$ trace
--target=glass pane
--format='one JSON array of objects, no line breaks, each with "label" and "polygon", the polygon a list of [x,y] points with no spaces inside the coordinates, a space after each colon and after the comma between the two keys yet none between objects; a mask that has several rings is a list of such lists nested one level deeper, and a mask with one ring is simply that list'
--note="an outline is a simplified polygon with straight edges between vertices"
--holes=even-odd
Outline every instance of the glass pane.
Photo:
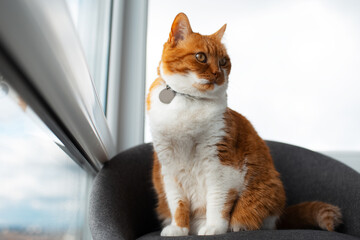
[{"label": "glass pane", "polygon": [[111,14],[111,0],[66,0],[75,26],[77,30],[87,61],[91,76],[98,94],[101,103],[106,111],[107,84],[108,72],[109,44],[110,40]]},{"label": "glass pane", "polygon": [[[163,44],[167,41],[172,22],[179,11],[188,15],[193,31],[205,34],[211,34],[218,30],[223,24],[227,23],[227,27],[223,40],[230,56],[232,64],[231,74],[229,75],[228,106],[249,118],[262,138],[298,145],[318,151],[360,152],[360,67],[360,1],[325,0],[313,1],[296,0],[292,1],[275,0],[271,1],[247,1],[227,0],[221,1],[197,0],[186,0],[174,2],[165,0],[151,0],[149,4],[147,44],[147,89],[157,76],[157,68],[162,55]],[[145,127],[145,141],[152,141],[148,125]],[[350,164],[354,160],[346,160]],[[202,10],[206,4],[206,11]]]},{"label": "glass pane", "polygon": [[88,188],[91,179],[82,168],[77,165],[66,152],[65,147],[54,135],[21,98],[0,76],[0,211],[0,239],[88,239],[88,233],[86,219]]},{"label": "glass pane", "polygon": [[360,151],[326,151],[328,152],[323,152],[323,154],[327,155],[342,162],[347,165],[351,167],[360,173]]}]

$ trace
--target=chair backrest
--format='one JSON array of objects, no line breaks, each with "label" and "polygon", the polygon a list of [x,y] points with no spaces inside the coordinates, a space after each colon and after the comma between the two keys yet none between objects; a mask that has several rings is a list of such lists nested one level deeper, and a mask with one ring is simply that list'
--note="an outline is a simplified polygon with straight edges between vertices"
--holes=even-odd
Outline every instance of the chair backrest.
[{"label": "chair backrest", "polygon": [[93,184],[90,200],[89,222],[92,235],[94,240],[133,239],[150,232],[160,229],[160,225],[154,210],[156,202],[151,180],[152,162],[153,148],[151,144],[144,144],[120,153],[107,163],[97,175]]},{"label": "chair backrest", "polygon": [[[121,153],[105,164],[94,180],[90,203],[90,227],[94,240],[129,239],[134,239],[150,232],[160,230],[160,224],[156,217],[154,209],[156,204],[155,196],[151,181],[152,162],[153,148],[151,144],[143,144]],[[280,174],[286,190],[288,206],[294,204],[305,201],[317,200],[335,204],[342,209],[344,224],[337,231],[360,237],[360,174],[343,164],[324,155],[302,148],[282,143],[267,141],[276,167]]]}]

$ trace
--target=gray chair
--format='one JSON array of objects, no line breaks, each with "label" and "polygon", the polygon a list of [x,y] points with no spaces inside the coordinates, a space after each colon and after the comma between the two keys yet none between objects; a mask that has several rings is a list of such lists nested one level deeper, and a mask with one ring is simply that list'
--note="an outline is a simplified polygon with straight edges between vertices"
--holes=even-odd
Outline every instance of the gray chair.
[{"label": "gray chair", "polygon": [[[263,230],[238,232],[206,237],[202,236],[170,237],[163,239],[265,239],[269,240],[296,239],[360,239],[360,174],[343,164],[333,159],[318,153],[302,148],[277,142],[267,141],[276,167],[280,174],[285,187],[287,198],[287,204],[290,205],[305,201],[318,200],[334,204],[341,208],[343,215],[343,224],[334,232],[319,230]],[[152,158],[153,148],[151,144],[143,144],[121,153],[105,164],[94,180],[90,201],[90,228],[94,240],[131,239],[160,239],[160,224],[156,217],[154,210],[156,203],[155,196],[151,182]]]}]

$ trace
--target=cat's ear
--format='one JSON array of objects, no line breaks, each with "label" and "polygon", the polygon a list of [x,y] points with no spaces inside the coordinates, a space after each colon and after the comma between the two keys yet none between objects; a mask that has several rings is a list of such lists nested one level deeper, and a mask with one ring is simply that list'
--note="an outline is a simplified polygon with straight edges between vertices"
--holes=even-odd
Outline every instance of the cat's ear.
[{"label": "cat's ear", "polygon": [[227,24],[224,24],[218,31],[211,35],[212,36],[219,40],[220,42],[222,38],[226,29]]},{"label": "cat's ear", "polygon": [[177,42],[182,40],[186,38],[188,35],[192,33],[192,31],[189,20],[185,14],[183,13],[179,13],[175,18],[172,25],[170,34],[169,35],[169,42],[177,43]]}]

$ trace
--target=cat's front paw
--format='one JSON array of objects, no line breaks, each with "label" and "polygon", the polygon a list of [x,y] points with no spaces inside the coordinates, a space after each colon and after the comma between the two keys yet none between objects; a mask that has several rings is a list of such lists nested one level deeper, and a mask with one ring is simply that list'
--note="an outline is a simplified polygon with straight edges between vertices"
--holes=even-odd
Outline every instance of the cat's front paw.
[{"label": "cat's front paw", "polygon": [[185,227],[184,228],[174,225],[168,225],[162,230],[161,235],[162,236],[184,236],[188,235],[189,231],[189,229]]},{"label": "cat's front paw", "polygon": [[222,234],[226,233],[228,229],[228,225],[226,224],[222,224],[220,225],[206,225],[200,228],[198,232],[198,235],[215,235]]}]

